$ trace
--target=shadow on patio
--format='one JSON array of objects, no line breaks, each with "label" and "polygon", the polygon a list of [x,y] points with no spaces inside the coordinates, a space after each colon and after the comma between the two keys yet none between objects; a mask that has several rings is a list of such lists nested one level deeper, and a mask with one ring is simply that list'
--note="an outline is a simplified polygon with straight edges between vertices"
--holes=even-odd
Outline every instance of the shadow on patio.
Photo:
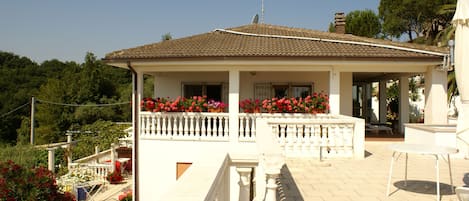
[{"label": "shadow on patio", "polygon": [[[315,159],[291,158],[286,158],[286,164],[283,168],[281,177],[279,180],[281,183],[280,200],[291,201],[332,201],[336,200],[345,201],[353,201],[357,200],[364,201],[405,200],[409,201],[430,200],[435,200],[436,192],[435,164],[432,156],[415,154],[409,155],[408,166],[408,182],[406,187],[404,186],[405,166],[405,159],[401,159],[395,162],[390,191],[391,195],[386,197],[386,189],[392,151],[388,148],[390,144],[404,142],[368,141],[365,144],[367,157],[361,160],[351,159],[325,159],[322,163]],[[463,186],[466,184],[463,180],[469,180],[469,160],[452,158],[451,162],[454,187]],[[448,166],[443,162],[440,166],[440,171],[441,201],[457,201],[456,195],[451,190]]]}]

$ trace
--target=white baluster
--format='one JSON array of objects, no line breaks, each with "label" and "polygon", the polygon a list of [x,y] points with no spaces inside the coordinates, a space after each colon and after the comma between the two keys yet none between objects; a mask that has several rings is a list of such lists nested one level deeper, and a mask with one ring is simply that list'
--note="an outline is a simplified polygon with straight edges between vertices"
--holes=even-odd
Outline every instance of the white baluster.
[{"label": "white baluster", "polygon": [[208,117],[207,120],[205,116],[202,116],[201,122],[202,126],[202,130],[201,137],[202,139],[208,137],[208,134],[206,130],[206,124],[208,120]]},{"label": "white baluster", "polygon": [[196,138],[200,138],[200,128],[199,121],[200,123],[200,118],[199,116],[195,116],[194,118],[195,126],[195,136]]},{"label": "white baluster", "polygon": [[161,116],[162,120],[162,133],[164,136],[168,136],[167,123],[166,124],[167,120],[166,117],[168,116],[164,115],[163,115]]},{"label": "white baluster", "polygon": [[244,140],[245,136],[244,129],[244,124],[246,116],[242,116],[238,118],[240,119],[239,126],[239,136],[237,136],[241,139],[239,140]]},{"label": "white baluster", "polygon": [[286,129],[287,137],[287,155],[294,153],[294,146],[296,138],[296,133],[297,132],[293,131],[297,129],[292,125],[288,125],[286,126],[287,130]]},{"label": "white baluster", "polygon": [[195,123],[194,120],[194,116],[192,115],[190,116],[189,117],[189,123],[188,128],[189,126],[189,130],[188,132],[190,137],[194,139],[195,138],[194,123]]},{"label": "white baluster", "polygon": [[156,128],[156,133],[158,136],[162,136],[161,129],[161,116],[155,116],[157,117]]},{"label": "white baluster", "polygon": [[256,122],[256,116],[252,116],[251,119],[251,131],[250,140],[255,141],[256,137],[256,126],[255,128]]},{"label": "white baluster", "polygon": [[244,134],[245,140],[251,139],[252,134],[251,133],[252,117],[251,115],[244,117],[246,118],[245,121],[245,130]]},{"label": "white baluster", "polygon": [[[288,144],[287,137],[285,129],[286,129],[286,125],[282,124],[278,125],[279,130],[280,129],[279,133],[280,137],[281,138],[283,142],[283,147],[286,154],[288,149]],[[275,126],[277,126],[276,124]]]},{"label": "white baluster", "polygon": [[310,144],[311,126],[309,125],[305,125],[304,128],[304,134],[303,143],[301,148],[304,156],[309,156],[311,155]]},{"label": "white baluster", "polygon": [[237,171],[240,177],[240,179],[238,183],[239,185],[240,190],[239,191],[239,201],[249,201],[250,197],[250,192],[251,178],[251,174],[252,168],[236,168]]},{"label": "white baluster", "polygon": [[224,139],[227,140],[229,139],[229,118],[230,117],[226,116],[224,118]]},{"label": "white baluster", "polygon": [[150,132],[151,136],[155,136],[156,117],[157,116],[153,115],[151,117],[151,130]]},{"label": "white baluster", "polygon": [[208,120],[207,129],[207,133],[208,137],[213,137],[212,130],[212,116],[208,116],[207,118]]},{"label": "white baluster", "polygon": [[223,137],[223,126],[222,128],[223,119],[221,118],[224,118],[220,115],[221,116],[217,116],[217,120],[218,126],[217,132],[218,138],[222,139]]},{"label": "white baluster", "polygon": [[327,157],[328,155],[328,144],[329,146],[328,131],[327,126],[323,124],[321,127],[321,149],[320,147],[322,153],[322,157]]},{"label": "white baluster", "polygon": [[178,127],[177,132],[179,137],[184,137],[183,124],[185,116],[181,113],[176,113],[177,117],[175,120],[177,121],[176,124],[177,126],[178,124]]},{"label": "white baluster", "polygon": [[142,133],[139,135],[144,136],[146,132],[147,116],[145,115],[143,116],[142,117],[141,127]]},{"label": "white baluster", "polygon": [[184,127],[183,131],[184,129],[184,134],[187,138],[191,136],[188,135],[190,135],[189,130],[188,119],[191,118],[187,115],[184,114],[186,113],[182,113],[182,115],[184,119],[184,125],[183,129]]},{"label": "white baluster", "polygon": [[337,136],[337,124],[331,124],[329,128],[329,134],[328,132],[329,142],[328,144],[329,148],[329,155],[334,156],[334,158],[337,154],[336,146]]},{"label": "white baluster", "polygon": [[266,192],[265,197],[265,201],[276,201],[277,194],[277,190],[278,186],[276,183],[276,179],[278,178],[279,174],[271,174],[267,173],[266,175],[267,179]]}]

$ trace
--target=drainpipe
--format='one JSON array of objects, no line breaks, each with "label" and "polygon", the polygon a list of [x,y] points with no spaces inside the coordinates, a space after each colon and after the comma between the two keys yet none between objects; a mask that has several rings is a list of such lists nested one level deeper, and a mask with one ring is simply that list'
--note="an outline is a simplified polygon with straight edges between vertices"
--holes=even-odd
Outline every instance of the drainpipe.
[{"label": "drainpipe", "polygon": [[138,99],[138,86],[137,88],[138,81],[138,77],[137,73],[133,67],[132,68],[131,63],[129,60],[127,63],[127,67],[129,68],[132,73],[133,80],[132,87],[132,94],[133,96],[132,100],[133,124],[133,146],[132,150],[133,150],[132,154],[133,162],[132,160],[133,168],[132,166],[133,174],[133,199],[134,201],[138,201],[139,199],[139,170],[138,166],[139,160],[138,154],[139,146],[139,142],[138,138],[139,134],[139,114],[138,110],[139,106]]}]

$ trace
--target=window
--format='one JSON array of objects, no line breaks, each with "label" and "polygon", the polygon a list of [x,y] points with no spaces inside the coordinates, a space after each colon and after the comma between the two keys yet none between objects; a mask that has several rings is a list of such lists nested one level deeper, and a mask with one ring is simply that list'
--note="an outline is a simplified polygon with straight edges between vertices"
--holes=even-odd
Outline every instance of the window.
[{"label": "window", "polygon": [[195,83],[189,83],[187,84],[183,84],[183,96],[187,98],[187,97],[200,96],[207,96],[207,100],[223,101],[222,93],[223,89],[223,85],[221,84],[215,84]]},{"label": "window", "polygon": [[280,84],[262,83],[257,83],[254,90],[256,99],[264,99],[274,97],[281,98],[285,97],[304,98],[312,94],[313,90],[313,84],[291,83]]}]

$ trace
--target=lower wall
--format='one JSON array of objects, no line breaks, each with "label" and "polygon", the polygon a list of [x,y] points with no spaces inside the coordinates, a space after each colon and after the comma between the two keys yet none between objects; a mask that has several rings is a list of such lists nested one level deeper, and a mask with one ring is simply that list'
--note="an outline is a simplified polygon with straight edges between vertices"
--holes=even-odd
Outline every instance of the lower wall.
[{"label": "lower wall", "polygon": [[[140,144],[139,157],[146,160],[141,160],[139,164],[140,172],[139,184],[141,200],[159,200],[169,189],[175,185],[176,181],[176,164],[179,162],[183,162],[192,163],[198,160],[199,158],[209,156],[216,152],[224,152],[233,151],[228,142],[210,142],[188,141],[174,141],[152,140],[140,140]],[[236,151],[251,151],[256,150],[256,143],[247,143],[240,147],[236,148]],[[237,186],[238,179],[234,178],[230,180],[230,186]],[[231,176],[233,177],[237,176],[236,172]],[[193,187],[197,187],[196,183]]]}]

